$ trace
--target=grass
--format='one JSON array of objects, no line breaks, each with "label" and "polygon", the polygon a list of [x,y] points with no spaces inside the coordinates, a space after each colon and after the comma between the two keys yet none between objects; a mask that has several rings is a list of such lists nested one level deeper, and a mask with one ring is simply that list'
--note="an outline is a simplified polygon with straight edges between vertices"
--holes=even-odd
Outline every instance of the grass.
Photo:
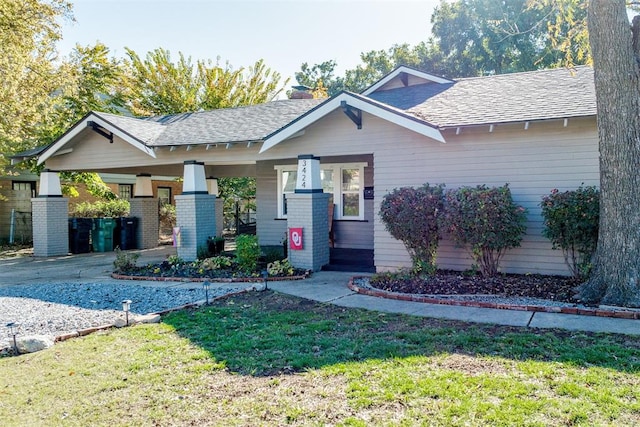
[{"label": "grass", "polygon": [[640,339],[628,336],[500,327],[386,314],[319,304],[268,291],[229,298],[202,309],[177,312],[165,317],[160,325],[143,325],[100,333],[62,343],[47,351],[0,360],[0,424],[4,426],[23,425],[330,425],[352,426],[389,425],[640,425]]}]

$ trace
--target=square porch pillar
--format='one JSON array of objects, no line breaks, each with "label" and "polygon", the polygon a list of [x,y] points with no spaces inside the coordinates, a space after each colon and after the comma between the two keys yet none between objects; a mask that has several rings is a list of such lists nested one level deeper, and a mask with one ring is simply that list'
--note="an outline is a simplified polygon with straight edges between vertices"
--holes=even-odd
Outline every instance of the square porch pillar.
[{"label": "square porch pillar", "polygon": [[187,261],[193,261],[197,259],[198,247],[206,247],[208,237],[212,237],[216,235],[216,197],[208,194],[185,194],[175,196],[176,208],[176,224],[180,229],[180,244],[177,248],[177,253],[179,257]]},{"label": "square porch pillar", "polygon": [[68,199],[62,197],[60,182],[57,172],[46,169],[40,175],[40,189],[38,197],[31,199],[32,205],[33,240],[34,256],[39,257],[44,257],[65,255],[69,254],[68,207]]},{"label": "square porch pillar", "polygon": [[138,218],[138,225],[136,231],[136,248],[141,249],[146,249],[158,247],[159,229],[158,199],[148,196],[136,196],[130,200],[130,216]]},{"label": "square porch pillar", "polygon": [[176,206],[176,224],[180,231],[180,243],[177,248],[177,253],[179,257],[187,261],[197,260],[198,248],[206,248],[208,238],[216,235],[216,196],[209,194],[204,168],[204,163],[192,160],[184,162],[183,191],[181,195],[175,196]]},{"label": "square porch pillar", "polygon": [[[295,267],[314,271],[318,271],[325,265],[329,264],[330,259],[329,246],[329,233],[328,210],[330,195],[323,192],[320,177],[320,160],[312,155],[300,155],[298,159],[298,169],[295,193],[287,196],[287,225],[289,230],[288,245],[289,243],[288,257],[291,263]],[[292,229],[302,229],[302,235],[298,245],[294,245],[292,239]]]},{"label": "square porch pillar", "polygon": [[329,264],[330,259],[329,246],[328,207],[330,195],[325,193],[317,193],[301,194],[295,193],[287,196],[287,225],[289,229],[296,228],[302,228],[302,249],[296,250],[292,248],[291,238],[289,237],[288,257],[292,265],[298,268],[315,271],[319,271],[323,266]]}]

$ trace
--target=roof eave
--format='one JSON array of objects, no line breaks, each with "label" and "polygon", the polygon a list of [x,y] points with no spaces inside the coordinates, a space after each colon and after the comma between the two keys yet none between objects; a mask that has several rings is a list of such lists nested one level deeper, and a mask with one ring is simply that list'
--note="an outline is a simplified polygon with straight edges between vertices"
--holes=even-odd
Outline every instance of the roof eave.
[{"label": "roof eave", "polygon": [[415,117],[373,101],[368,98],[347,92],[341,92],[298,118],[287,125],[266,137],[259,153],[261,154],[283,141],[290,138],[336,109],[341,107],[341,102],[346,101],[348,105],[418,133],[442,143],[446,142],[439,129],[432,125]]},{"label": "roof eave", "polygon": [[38,165],[43,164],[48,159],[52,157],[58,152],[75,137],[88,126],[88,121],[93,121],[102,127],[151,157],[155,158],[156,156],[152,148],[142,141],[124,130],[105,119],[95,112],[90,112],[81,119],[64,134],[43,151],[38,157]]}]

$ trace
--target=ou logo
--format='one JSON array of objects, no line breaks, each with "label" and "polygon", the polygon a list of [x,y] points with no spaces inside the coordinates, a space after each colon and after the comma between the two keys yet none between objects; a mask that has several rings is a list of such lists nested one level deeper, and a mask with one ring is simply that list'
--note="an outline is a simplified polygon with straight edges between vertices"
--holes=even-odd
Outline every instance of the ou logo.
[{"label": "ou logo", "polygon": [[290,231],[290,245],[291,249],[297,250],[301,250],[303,247],[302,228],[291,228]]}]

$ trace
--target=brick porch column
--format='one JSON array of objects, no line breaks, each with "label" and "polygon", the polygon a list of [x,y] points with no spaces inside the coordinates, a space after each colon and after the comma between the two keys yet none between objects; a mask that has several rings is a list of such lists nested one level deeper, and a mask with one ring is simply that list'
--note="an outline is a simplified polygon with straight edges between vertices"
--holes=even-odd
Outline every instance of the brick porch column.
[{"label": "brick porch column", "polygon": [[178,256],[187,261],[196,260],[199,247],[206,247],[208,237],[216,236],[216,228],[215,205],[216,197],[208,193],[204,170],[204,163],[193,161],[184,161],[184,177],[182,194],[175,196],[176,206],[177,225],[180,229],[181,239],[177,251]]},{"label": "brick porch column", "polygon": [[137,174],[134,192],[134,196],[130,201],[130,216],[138,218],[138,225],[136,231],[136,248],[143,249],[154,248],[158,246],[159,226],[158,199],[153,197],[151,178],[151,174]]},{"label": "brick porch column", "polygon": [[40,176],[40,185],[38,197],[31,199],[32,205],[33,238],[34,256],[43,257],[65,255],[69,254],[68,207],[68,199],[62,197],[60,182],[58,173],[45,169]]},{"label": "brick porch column", "polygon": [[[320,166],[319,159],[311,155],[300,155],[298,159],[298,169],[295,193],[287,196],[287,224],[289,231],[289,259],[292,265],[299,268],[317,271],[329,263],[329,239],[328,206],[330,195],[323,193],[320,177]],[[292,246],[291,228],[302,228],[302,249],[296,249]]]}]

